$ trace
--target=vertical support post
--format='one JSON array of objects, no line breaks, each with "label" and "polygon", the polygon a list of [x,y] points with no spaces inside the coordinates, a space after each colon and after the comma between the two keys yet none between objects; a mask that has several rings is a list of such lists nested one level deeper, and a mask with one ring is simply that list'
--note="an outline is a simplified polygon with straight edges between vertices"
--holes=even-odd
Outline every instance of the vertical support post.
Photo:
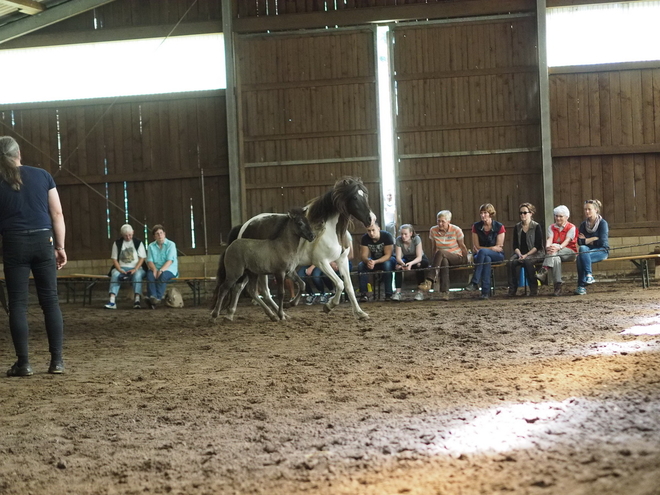
[{"label": "vertical support post", "polygon": [[547,57],[546,18],[546,0],[536,0],[538,66],[539,84],[539,97],[541,120],[541,151],[542,155],[544,215],[546,228],[554,222],[554,216],[552,211],[554,207],[553,174],[552,170],[550,108],[549,81]]},{"label": "vertical support post", "polygon": [[222,1],[222,13],[226,68],[226,101],[229,179],[230,195],[231,225],[237,225],[242,223],[242,203],[243,199],[241,175],[239,157],[238,105],[237,101],[235,63],[235,53],[233,35],[233,2],[227,1]]}]

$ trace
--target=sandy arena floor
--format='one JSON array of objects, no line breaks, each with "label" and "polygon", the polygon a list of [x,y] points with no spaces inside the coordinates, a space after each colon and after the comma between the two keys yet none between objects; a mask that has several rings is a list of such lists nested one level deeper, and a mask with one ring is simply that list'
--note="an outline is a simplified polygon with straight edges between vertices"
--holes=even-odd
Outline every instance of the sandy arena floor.
[{"label": "sandy arena floor", "polygon": [[[587,296],[477,300],[469,293],[447,302],[364,303],[371,321],[356,321],[346,303],[327,316],[318,305],[291,308],[287,323],[271,323],[259,308],[243,302],[234,322],[211,322],[206,307],[133,311],[124,300],[117,311],[84,308],[79,304],[64,304],[66,375],[54,377],[45,373],[49,357],[39,307],[31,305],[33,377],[0,379],[0,494],[133,494],[156,493],[195,494],[610,494],[643,495],[660,494],[660,287],[644,290],[630,283],[596,284]],[[0,334],[0,361],[8,368],[14,357],[5,317]]]}]

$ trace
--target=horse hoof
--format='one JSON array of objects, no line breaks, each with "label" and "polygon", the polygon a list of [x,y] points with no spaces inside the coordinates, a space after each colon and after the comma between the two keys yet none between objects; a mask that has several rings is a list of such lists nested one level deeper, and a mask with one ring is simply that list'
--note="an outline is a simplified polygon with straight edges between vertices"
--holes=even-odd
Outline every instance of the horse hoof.
[{"label": "horse hoof", "polygon": [[324,305],[323,308],[324,313],[329,313],[331,312],[333,308],[332,307],[331,308],[329,303],[328,303]]},{"label": "horse hoof", "polygon": [[224,315],[224,319],[228,321],[233,321],[233,315]]},{"label": "horse hoof", "polygon": [[369,320],[370,318],[368,314],[364,312],[362,312],[358,313],[358,319],[363,320]]}]

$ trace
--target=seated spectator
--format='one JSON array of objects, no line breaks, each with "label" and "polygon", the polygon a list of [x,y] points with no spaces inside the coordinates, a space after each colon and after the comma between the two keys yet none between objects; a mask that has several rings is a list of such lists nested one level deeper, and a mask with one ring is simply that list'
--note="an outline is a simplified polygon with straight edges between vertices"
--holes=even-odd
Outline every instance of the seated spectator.
[{"label": "seated spectator", "polygon": [[[400,227],[400,233],[395,242],[395,262],[396,260],[395,284],[396,290],[391,299],[399,302],[402,298],[401,290],[403,279],[403,275],[402,271],[407,271],[412,269],[427,268],[431,265],[423,251],[421,239],[414,231],[413,226],[409,224],[405,224]],[[418,287],[423,288],[427,287],[426,280],[426,271],[420,270],[415,271]],[[415,294],[415,300],[424,300],[424,292],[422,288]],[[428,278],[429,282],[428,286],[432,286],[433,280]]]},{"label": "seated spectator", "polygon": [[523,268],[530,291],[530,296],[536,296],[538,292],[538,282],[535,275],[535,263],[539,263],[544,258],[544,240],[541,226],[532,219],[536,209],[531,203],[522,203],[519,207],[519,214],[522,220],[514,227],[513,240],[513,247],[514,253],[510,259],[507,267],[508,271],[509,283],[508,295],[512,297],[516,296],[518,285],[520,268]]},{"label": "seated spectator", "polygon": [[578,286],[575,292],[578,295],[586,295],[586,286],[596,282],[592,273],[592,264],[607,259],[609,252],[609,229],[607,221],[600,214],[602,203],[598,200],[591,199],[584,202],[584,206],[585,220],[579,225],[578,244],[579,253],[577,257]]},{"label": "seated spectator", "polygon": [[554,295],[560,297],[563,283],[562,278],[562,261],[575,261],[577,250],[577,230],[575,226],[568,221],[570,214],[569,210],[565,205],[560,205],[553,210],[555,223],[549,226],[547,230],[546,249],[546,254],[541,271],[537,274],[537,278],[543,283],[547,283],[549,278],[550,272],[554,281]]},{"label": "seated spectator", "polygon": [[504,225],[492,218],[497,214],[493,204],[487,203],[480,206],[479,212],[481,220],[473,224],[472,229],[472,248],[474,256],[474,263],[475,267],[470,283],[466,286],[465,290],[477,290],[481,283],[481,292],[480,299],[485,300],[489,299],[491,287],[491,262],[499,262],[504,260],[504,249],[505,229]]},{"label": "seated spectator", "polygon": [[176,246],[174,242],[166,238],[166,234],[162,225],[156,225],[151,229],[155,242],[150,243],[147,250],[147,263],[149,270],[147,273],[147,282],[148,280],[146,304],[152,309],[159,305],[165,294],[166,288],[166,284],[173,278],[178,277],[178,262]]},{"label": "seated spectator", "polygon": [[305,292],[306,296],[304,304],[311,305],[317,302],[327,303],[327,298],[325,295],[325,288],[324,281],[322,277],[323,273],[320,268],[313,265],[299,267],[297,273],[305,282]]},{"label": "seated spectator", "polygon": [[358,272],[360,292],[360,302],[367,302],[369,299],[367,291],[368,277],[368,272],[375,271],[384,271],[382,278],[385,290],[385,300],[391,300],[393,290],[392,285],[392,273],[395,267],[395,259],[393,255],[394,240],[391,234],[380,229],[378,224],[375,220],[367,229],[361,240],[361,250],[360,255],[361,261],[358,266]]},{"label": "seated spectator", "polygon": [[104,307],[108,309],[117,309],[116,298],[119,291],[121,281],[131,281],[133,286],[134,294],[134,298],[133,309],[141,309],[142,281],[145,273],[143,265],[147,256],[144,244],[141,240],[134,237],[134,230],[130,224],[126,224],[121,227],[121,233],[122,237],[116,240],[113,244],[111,255],[111,259],[113,263],[110,273],[109,301]]},{"label": "seated spectator", "polygon": [[[439,267],[439,274],[440,296],[442,300],[449,300],[449,290],[450,286],[449,271],[450,266],[462,265],[467,263],[467,249],[464,242],[464,234],[461,228],[451,224],[452,214],[450,210],[443,210],[437,213],[437,225],[432,227],[429,232],[429,237],[432,242],[433,248],[433,258],[432,267]],[[429,290],[433,284],[426,281],[424,287],[418,287],[423,290]]]}]

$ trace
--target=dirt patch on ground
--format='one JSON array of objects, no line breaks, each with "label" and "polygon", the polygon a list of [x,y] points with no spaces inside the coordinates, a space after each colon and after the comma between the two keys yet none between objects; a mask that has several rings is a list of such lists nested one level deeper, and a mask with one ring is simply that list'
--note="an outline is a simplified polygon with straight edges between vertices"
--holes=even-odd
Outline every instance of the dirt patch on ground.
[{"label": "dirt patch on ground", "polygon": [[[66,375],[46,375],[49,356],[39,308],[31,305],[31,355],[35,375],[28,378],[0,378],[0,494],[228,493],[417,494],[527,493],[532,494],[659,494],[660,488],[660,335],[635,335],[635,331],[660,329],[660,289],[598,284],[585,296],[475,300],[470,293],[445,302],[366,303],[371,321],[356,321],[346,303],[327,315],[317,306],[291,308],[287,323],[271,323],[259,308],[242,303],[235,322],[211,322],[207,308],[162,309],[150,311],[92,309],[64,303]],[[0,345],[6,367],[12,363],[13,351],[5,319]]]}]

